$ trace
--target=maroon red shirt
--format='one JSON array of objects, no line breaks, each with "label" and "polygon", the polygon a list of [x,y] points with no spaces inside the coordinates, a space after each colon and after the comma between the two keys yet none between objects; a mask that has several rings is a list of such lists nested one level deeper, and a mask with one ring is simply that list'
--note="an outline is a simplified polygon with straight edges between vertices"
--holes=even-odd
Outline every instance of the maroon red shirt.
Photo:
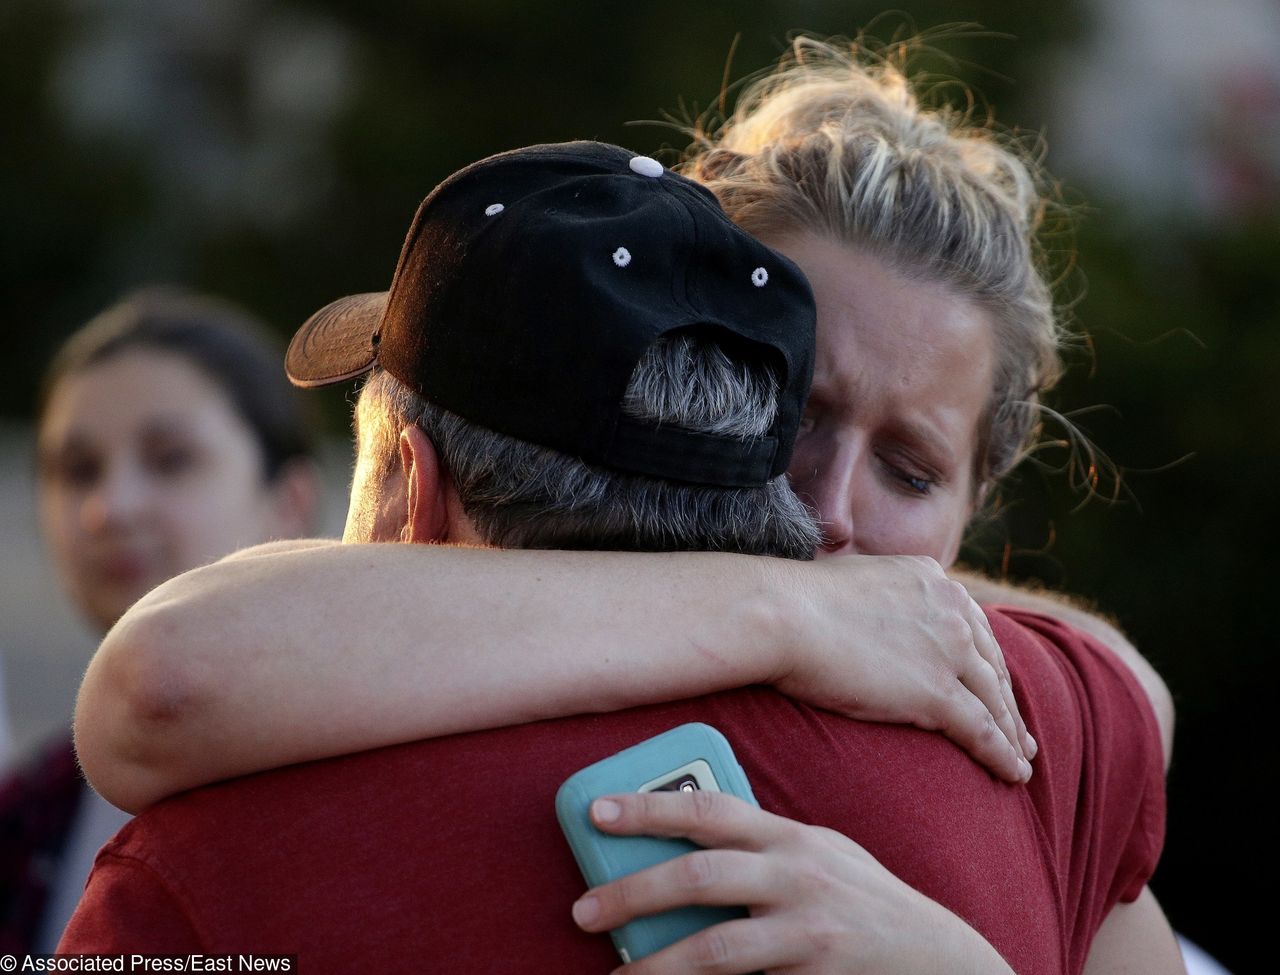
[{"label": "maroon red shirt", "polygon": [[1109,651],[1064,625],[1033,614],[1007,611],[988,614],[1010,667],[1023,716],[1041,748],[1028,786],[1001,784],[942,736],[904,727],[856,722],[799,703],[766,688],[750,688],[669,704],[448,737],[284,769],[194,791],[159,804],[129,824],[103,849],[59,950],[297,953],[301,972],[429,970],[468,973],[608,972],[619,963],[608,937],[583,934],[571,923],[569,905],[586,889],[556,822],[552,799],[560,782],[581,767],[687,720],[706,721],[726,733],[764,809],[838,830],[856,840],[894,873],[965,918],[1021,973],[1076,973],[1082,969],[1092,937],[1113,905],[1137,897],[1156,864],[1164,833],[1163,763],[1157,726],[1141,687]]}]

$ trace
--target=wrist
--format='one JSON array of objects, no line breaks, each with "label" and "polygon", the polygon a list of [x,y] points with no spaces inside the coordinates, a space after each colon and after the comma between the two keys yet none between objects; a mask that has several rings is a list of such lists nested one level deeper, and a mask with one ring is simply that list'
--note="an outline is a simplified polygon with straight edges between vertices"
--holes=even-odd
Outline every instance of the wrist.
[{"label": "wrist", "polygon": [[[793,614],[787,606],[795,585],[785,583],[787,560],[727,553],[680,553],[647,557],[656,592],[662,592],[666,612],[656,619],[650,610],[645,614],[651,639],[641,651],[653,680],[669,689],[663,700],[754,685],[772,685],[790,668],[788,625]],[[634,700],[621,706],[634,706]]]},{"label": "wrist", "polygon": [[790,560],[771,558],[752,558],[750,583],[743,591],[744,610],[740,615],[743,631],[739,636],[751,649],[752,658],[755,662],[755,683],[778,686],[784,683],[794,671],[798,663],[803,642],[802,632],[805,607],[810,603],[804,592],[809,581],[804,573],[811,565]]}]

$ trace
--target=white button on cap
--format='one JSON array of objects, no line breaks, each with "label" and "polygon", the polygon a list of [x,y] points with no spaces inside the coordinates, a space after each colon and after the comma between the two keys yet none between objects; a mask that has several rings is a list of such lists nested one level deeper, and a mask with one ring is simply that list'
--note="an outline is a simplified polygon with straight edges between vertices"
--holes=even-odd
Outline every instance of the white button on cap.
[{"label": "white button on cap", "polygon": [[664,170],[663,165],[651,157],[643,156],[636,156],[630,159],[629,164],[630,169],[638,174],[650,177],[660,177]]},{"label": "white button on cap", "polygon": [[505,208],[503,204],[499,203],[495,203],[488,206],[484,211],[486,216],[494,216],[502,213]]}]

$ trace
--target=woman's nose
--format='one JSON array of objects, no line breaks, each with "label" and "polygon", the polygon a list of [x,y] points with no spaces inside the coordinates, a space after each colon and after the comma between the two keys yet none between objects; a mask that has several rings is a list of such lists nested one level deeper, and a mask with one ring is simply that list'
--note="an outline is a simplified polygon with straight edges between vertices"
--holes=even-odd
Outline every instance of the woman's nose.
[{"label": "woman's nose", "polygon": [[817,469],[799,491],[800,496],[815,508],[822,526],[823,538],[819,554],[856,554],[855,496],[854,487],[856,479],[856,451],[840,450],[827,457],[823,466]]},{"label": "woman's nose", "polygon": [[125,464],[114,464],[108,466],[98,481],[85,497],[82,509],[82,516],[85,528],[95,532],[114,530],[129,526],[145,507],[147,487],[137,471]]}]

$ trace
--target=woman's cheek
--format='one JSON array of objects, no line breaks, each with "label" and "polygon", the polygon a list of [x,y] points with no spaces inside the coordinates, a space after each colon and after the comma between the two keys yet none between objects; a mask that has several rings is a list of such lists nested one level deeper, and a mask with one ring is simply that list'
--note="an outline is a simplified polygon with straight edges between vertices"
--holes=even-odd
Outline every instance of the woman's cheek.
[{"label": "woman's cheek", "polygon": [[858,536],[858,549],[862,554],[928,556],[940,561],[947,551],[947,538],[936,523],[935,513],[927,500],[909,497],[878,485],[866,487],[863,502],[855,511]]}]

